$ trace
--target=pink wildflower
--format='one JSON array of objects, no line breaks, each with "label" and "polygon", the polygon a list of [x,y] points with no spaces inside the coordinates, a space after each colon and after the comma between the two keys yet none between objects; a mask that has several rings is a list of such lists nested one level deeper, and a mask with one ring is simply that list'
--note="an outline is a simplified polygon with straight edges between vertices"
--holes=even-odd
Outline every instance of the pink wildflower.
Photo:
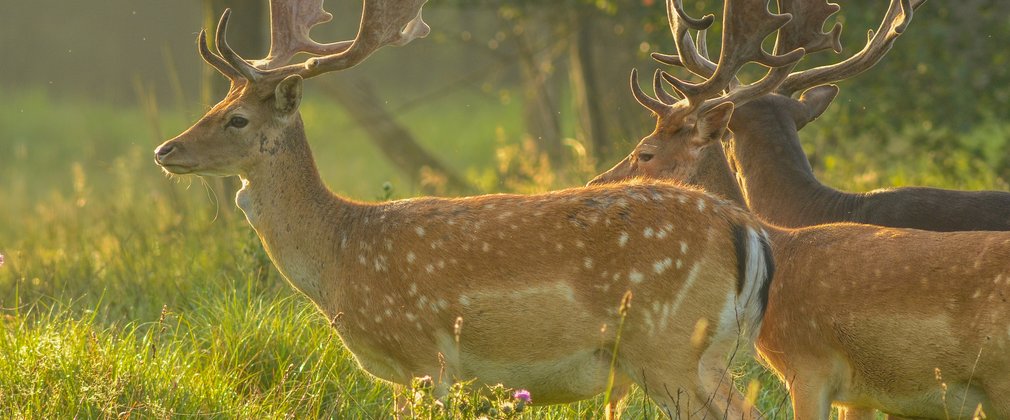
[{"label": "pink wildflower", "polygon": [[529,391],[524,389],[520,389],[515,392],[513,396],[515,399],[521,401],[525,403],[531,403],[531,395]]},{"label": "pink wildflower", "polygon": [[0,254],[0,266],[1,268],[4,264],[4,258],[3,254]]}]

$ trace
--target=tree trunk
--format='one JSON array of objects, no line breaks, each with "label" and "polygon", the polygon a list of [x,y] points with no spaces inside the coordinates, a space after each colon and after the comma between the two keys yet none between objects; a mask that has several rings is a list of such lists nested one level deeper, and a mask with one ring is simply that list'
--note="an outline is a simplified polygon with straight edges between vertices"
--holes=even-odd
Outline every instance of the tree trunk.
[{"label": "tree trunk", "polygon": [[563,163],[563,146],[561,138],[560,118],[556,92],[551,76],[551,69],[554,63],[549,50],[535,51],[530,44],[531,38],[544,31],[536,30],[539,23],[532,18],[527,19],[528,28],[527,32],[512,37],[516,44],[522,84],[524,104],[524,117],[527,133],[554,163]]},{"label": "tree trunk", "polygon": [[321,84],[326,92],[340,103],[351,118],[366,131],[373,142],[387,158],[415,185],[419,185],[426,194],[447,195],[445,194],[472,193],[477,190],[421,147],[408,129],[397,123],[395,117],[382,104],[370,83],[363,79],[350,80],[346,77],[333,77]]},{"label": "tree trunk", "polygon": [[576,129],[577,137],[584,143],[589,145],[595,161],[599,162],[610,155],[612,143],[607,141],[605,116],[600,106],[604,99],[599,84],[599,80],[594,61],[593,26],[585,12],[578,8],[572,15],[572,27],[575,33],[569,46],[569,67],[573,99],[577,120]]}]

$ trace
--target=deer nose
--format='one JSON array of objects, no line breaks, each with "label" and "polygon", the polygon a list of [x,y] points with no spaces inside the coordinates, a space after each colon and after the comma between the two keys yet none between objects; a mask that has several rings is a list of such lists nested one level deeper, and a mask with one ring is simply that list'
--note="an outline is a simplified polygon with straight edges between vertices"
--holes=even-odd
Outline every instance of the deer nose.
[{"label": "deer nose", "polygon": [[155,150],[155,161],[158,163],[162,163],[165,157],[172,153],[176,148],[175,144],[171,143],[167,143],[160,146]]}]

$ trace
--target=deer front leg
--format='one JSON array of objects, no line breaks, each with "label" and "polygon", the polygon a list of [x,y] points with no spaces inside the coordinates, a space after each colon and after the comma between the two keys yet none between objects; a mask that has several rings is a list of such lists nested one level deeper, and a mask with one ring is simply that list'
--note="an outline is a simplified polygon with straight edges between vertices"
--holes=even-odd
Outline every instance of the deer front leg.
[{"label": "deer front leg", "polygon": [[605,420],[616,420],[620,419],[621,415],[627,404],[627,395],[630,390],[630,385],[625,384],[621,385],[617,385],[615,384],[611,392],[609,402],[605,409]]}]

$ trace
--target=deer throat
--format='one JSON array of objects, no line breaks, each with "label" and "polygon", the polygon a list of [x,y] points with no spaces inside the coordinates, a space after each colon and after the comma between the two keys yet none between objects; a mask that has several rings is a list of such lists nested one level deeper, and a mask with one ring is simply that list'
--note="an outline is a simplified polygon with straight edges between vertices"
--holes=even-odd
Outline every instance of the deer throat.
[{"label": "deer throat", "polygon": [[235,200],[237,207],[241,209],[245,215],[248,221],[251,225],[255,226],[258,219],[249,189],[249,181],[246,179],[242,179],[242,187],[236,194]]}]

